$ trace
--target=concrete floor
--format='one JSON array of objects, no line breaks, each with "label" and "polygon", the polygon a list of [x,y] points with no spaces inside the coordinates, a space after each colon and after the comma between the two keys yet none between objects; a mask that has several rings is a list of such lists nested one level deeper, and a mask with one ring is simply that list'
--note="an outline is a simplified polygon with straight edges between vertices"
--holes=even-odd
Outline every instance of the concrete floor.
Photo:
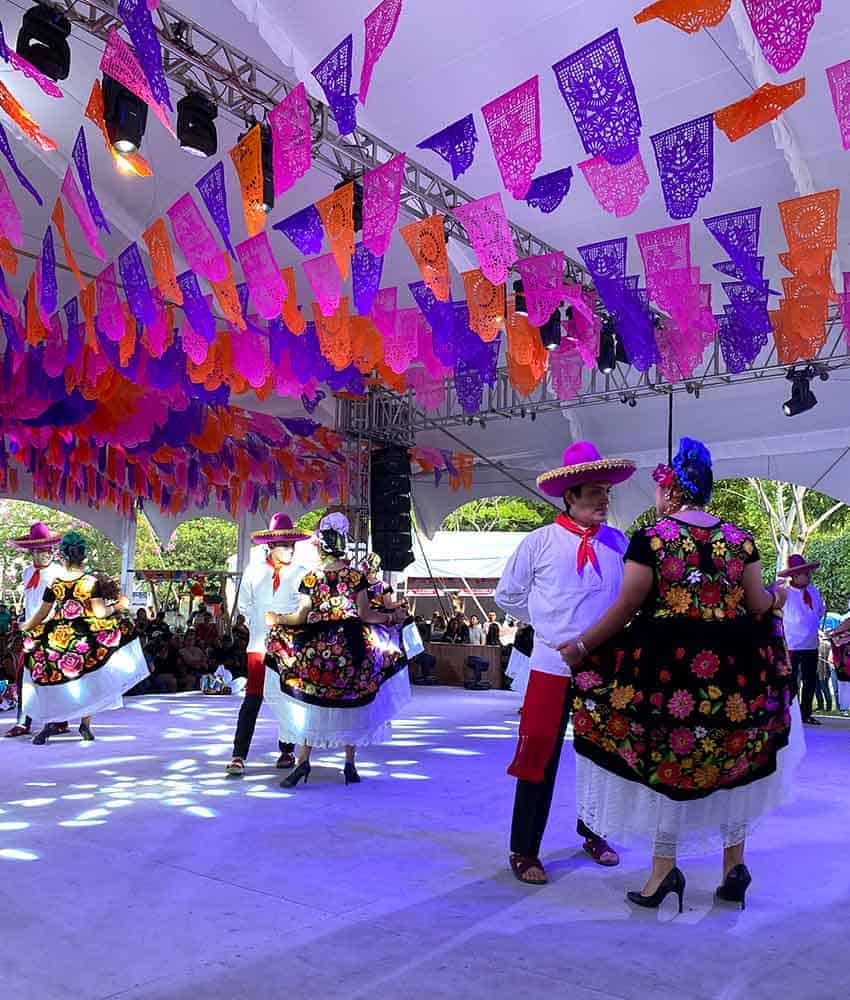
[{"label": "concrete floor", "polygon": [[95,718],[96,743],[85,745],[67,736],[39,749],[19,740],[0,743],[0,992],[11,1000],[298,1000],[426,998],[682,998],[828,1000],[850,996],[847,929],[850,924],[850,796],[850,731],[844,719],[811,730],[797,802],[761,826],[747,856],[755,878],[746,912],[712,906],[718,859],[687,861],[686,913],[675,917],[672,896],[659,912],[635,911],[624,902],[625,890],[641,886],[646,858],[628,851],[619,869],[601,870],[579,851],[574,829],[573,754],[566,749],[544,852],[552,882],[541,890],[517,884],[504,864],[513,783],[505,774],[517,731],[516,697],[508,693],[420,688],[390,743],[362,753],[363,784],[344,788],[337,760],[318,756],[309,784],[284,794],[274,768],[275,726],[263,715],[246,777],[240,783],[222,777],[237,710],[237,700],[196,695],[129,699],[126,709]]}]

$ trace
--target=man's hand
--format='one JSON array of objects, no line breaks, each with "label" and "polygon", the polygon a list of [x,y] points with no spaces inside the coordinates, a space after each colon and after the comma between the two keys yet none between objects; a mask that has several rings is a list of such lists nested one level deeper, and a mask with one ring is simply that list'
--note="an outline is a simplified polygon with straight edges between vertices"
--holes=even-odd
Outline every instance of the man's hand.
[{"label": "man's hand", "polygon": [[279,617],[277,613],[271,612],[266,612],[265,617],[265,622],[267,626],[273,627],[277,625]]}]

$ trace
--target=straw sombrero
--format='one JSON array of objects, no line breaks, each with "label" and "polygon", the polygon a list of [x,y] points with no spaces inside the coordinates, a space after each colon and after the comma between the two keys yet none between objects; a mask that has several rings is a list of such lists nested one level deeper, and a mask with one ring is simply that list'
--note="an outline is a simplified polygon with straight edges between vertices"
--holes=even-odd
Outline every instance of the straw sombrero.
[{"label": "straw sombrero", "polygon": [[61,535],[51,531],[47,525],[42,522],[35,522],[30,527],[28,534],[9,540],[9,543],[22,550],[31,551],[47,550],[55,547],[61,541]]},{"label": "straw sombrero", "polygon": [[272,517],[268,529],[263,529],[252,534],[252,543],[256,545],[266,545],[270,546],[292,544],[305,540],[310,537],[308,533],[303,532],[294,527],[291,519],[288,515],[281,513],[275,513]]},{"label": "straw sombrero", "polygon": [[793,554],[789,556],[787,567],[779,572],[778,576],[785,578],[793,576],[800,573],[811,573],[819,568],[820,563],[816,561],[809,562],[801,555],[797,554]]},{"label": "straw sombrero", "polygon": [[616,485],[629,479],[636,470],[636,464],[630,460],[621,458],[603,459],[595,445],[590,442],[576,442],[563,452],[563,465],[538,477],[537,482],[538,487],[545,495],[553,497],[562,497],[567,490],[586,483],[597,482],[604,482]]}]

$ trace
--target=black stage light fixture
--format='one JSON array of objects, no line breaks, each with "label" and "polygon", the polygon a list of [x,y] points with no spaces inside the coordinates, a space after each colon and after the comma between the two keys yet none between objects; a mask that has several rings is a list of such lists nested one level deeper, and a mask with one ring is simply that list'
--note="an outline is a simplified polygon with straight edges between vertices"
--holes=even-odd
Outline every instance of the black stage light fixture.
[{"label": "black stage light fixture", "polygon": [[528,315],[526,298],[522,279],[518,279],[513,282],[512,288],[515,298],[515,314],[521,316],[526,316]]},{"label": "black stage light fixture", "polygon": [[562,333],[560,309],[556,309],[550,316],[548,320],[540,327],[540,335],[543,346],[548,351],[553,351],[560,347]]},{"label": "black stage light fixture", "polygon": [[111,144],[118,153],[130,154],[139,150],[145,132],[148,110],[146,103],[114,79],[103,74],[104,119]]},{"label": "black stage light fixture", "polygon": [[271,213],[275,205],[274,188],[273,145],[272,128],[264,121],[260,126],[261,134],[261,154],[263,185],[263,211],[267,214]]},{"label": "black stage light fixture", "polygon": [[810,410],[817,404],[817,400],[811,388],[811,381],[814,376],[814,372],[808,369],[799,372],[792,369],[786,377],[792,384],[791,398],[783,404],[783,412],[790,417],[798,415]]},{"label": "black stage light fixture", "polygon": [[216,154],[218,147],[215,120],[217,116],[217,106],[204,94],[197,92],[188,92],[177,104],[177,122],[176,131],[181,148],[192,155],[199,157],[210,157]]},{"label": "black stage light fixture", "polygon": [[334,186],[334,191],[338,191],[349,183],[353,183],[353,210],[352,210],[354,229],[355,233],[361,232],[363,225],[363,186],[361,182],[352,178],[345,178]]},{"label": "black stage light fixture", "polygon": [[16,44],[16,54],[32,63],[42,74],[55,81],[68,79],[70,70],[70,48],[67,40],[71,30],[70,21],[59,11],[39,3],[24,13]]},{"label": "black stage light fixture", "polygon": [[617,337],[614,325],[609,316],[604,322],[600,336],[600,345],[597,363],[598,370],[603,374],[609,374],[615,370],[617,361]]}]

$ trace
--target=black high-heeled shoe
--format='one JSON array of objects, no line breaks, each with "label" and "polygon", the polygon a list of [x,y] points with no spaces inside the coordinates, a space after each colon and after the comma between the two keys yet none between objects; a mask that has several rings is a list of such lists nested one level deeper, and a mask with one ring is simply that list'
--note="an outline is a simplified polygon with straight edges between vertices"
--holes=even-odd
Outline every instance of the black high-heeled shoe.
[{"label": "black high-heeled shoe", "polygon": [[741,910],[745,910],[745,899],[747,890],[752,881],[752,877],[746,865],[738,864],[729,871],[723,883],[715,890],[715,898],[722,901],[740,903]]},{"label": "black high-heeled shoe", "polygon": [[343,772],[346,785],[353,783],[360,783],[361,779],[353,761],[346,761]]},{"label": "black high-heeled shoe", "polygon": [[683,913],[683,899],[686,882],[685,877],[678,867],[674,867],[663,879],[654,893],[647,897],[638,891],[627,891],[627,898],[630,902],[645,908],[658,908],[668,894],[675,893],[678,897],[679,913]]},{"label": "black high-heeled shoe", "polygon": [[48,724],[33,737],[32,742],[33,745],[45,745],[48,741],[49,737],[53,735],[54,731],[51,724]]},{"label": "black high-heeled shoe", "polygon": [[84,742],[94,741],[95,737],[89,725],[85,723],[81,723],[79,727],[79,732]]},{"label": "black high-heeled shoe", "polygon": [[305,760],[299,764],[291,773],[280,782],[280,787],[294,788],[303,778],[305,785],[309,777],[311,770],[311,766],[309,760]]}]

